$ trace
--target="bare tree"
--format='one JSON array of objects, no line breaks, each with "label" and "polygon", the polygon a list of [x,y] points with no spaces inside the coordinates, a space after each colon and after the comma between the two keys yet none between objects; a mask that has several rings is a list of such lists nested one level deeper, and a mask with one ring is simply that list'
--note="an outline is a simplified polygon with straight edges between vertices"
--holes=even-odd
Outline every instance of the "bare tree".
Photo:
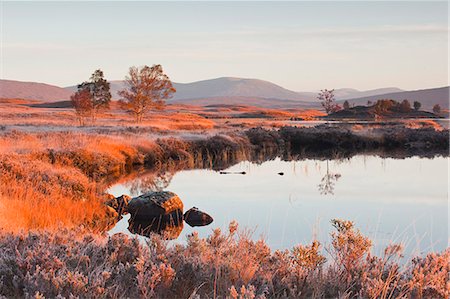
[{"label": "bare tree", "polygon": [[80,123],[83,127],[85,123],[85,119],[92,116],[93,108],[90,91],[83,89],[76,92],[76,93],[71,96],[71,102]]},{"label": "bare tree", "polygon": [[334,89],[330,90],[324,89],[319,93],[317,98],[318,98],[326,112],[328,114],[341,110],[340,106],[335,103],[334,93]]},{"label": "bare tree", "polygon": [[164,73],[161,65],[153,65],[152,67],[146,66],[141,68],[135,67],[131,67],[129,70],[129,74],[125,80],[126,88],[120,91],[119,94],[122,98],[121,102],[123,108],[133,114],[137,123],[140,123],[147,112],[154,108],[162,108],[166,99],[169,99],[176,91],[171,82],[168,76]]}]

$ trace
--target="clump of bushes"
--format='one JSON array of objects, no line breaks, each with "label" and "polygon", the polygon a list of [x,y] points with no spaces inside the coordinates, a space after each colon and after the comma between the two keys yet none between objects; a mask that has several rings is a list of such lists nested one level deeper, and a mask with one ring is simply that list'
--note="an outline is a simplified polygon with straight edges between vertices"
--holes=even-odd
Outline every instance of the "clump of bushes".
[{"label": "clump of bushes", "polygon": [[239,230],[236,222],[231,223],[226,234],[217,229],[207,238],[202,239],[195,233],[188,236],[186,244],[170,245],[159,236],[153,234],[146,244],[122,234],[105,237],[93,234],[79,234],[73,230],[54,233],[0,234],[0,295],[8,297],[53,297],[152,298],[332,298],[340,297],[351,298],[396,298],[401,297],[424,298],[448,298],[450,291],[448,283],[450,250],[415,258],[405,266],[398,263],[402,253],[401,245],[390,245],[381,257],[372,256],[370,252],[371,241],[357,230],[351,221],[333,220],[334,231],[328,255],[324,255],[321,243],[314,241],[308,245],[299,245],[289,250],[272,251],[263,240],[253,241],[245,230]]}]

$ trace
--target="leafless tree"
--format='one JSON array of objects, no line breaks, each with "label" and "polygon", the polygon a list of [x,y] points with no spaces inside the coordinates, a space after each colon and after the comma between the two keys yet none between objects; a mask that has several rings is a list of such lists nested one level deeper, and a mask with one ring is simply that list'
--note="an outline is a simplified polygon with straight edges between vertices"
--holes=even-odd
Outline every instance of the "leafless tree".
[{"label": "leafless tree", "polygon": [[325,89],[319,93],[317,98],[318,98],[326,112],[328,114],[335,112],[341,109],[340,106],[335,103],[334,90],[334,89],[331,90]]}]

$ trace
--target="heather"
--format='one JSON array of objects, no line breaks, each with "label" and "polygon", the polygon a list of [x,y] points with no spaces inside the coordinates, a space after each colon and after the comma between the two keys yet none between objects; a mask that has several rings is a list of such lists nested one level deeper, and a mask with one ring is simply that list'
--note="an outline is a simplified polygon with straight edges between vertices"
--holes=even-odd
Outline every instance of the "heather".
[{"label": "heather", "polygon": [[152,235],[145,244],[123,234],[108,236],[87,233],[79,234],[73,230],[64,230],[58,233],[32,231],[17,234],[1,233],[0,238],[0,294],[7,297],[22,297],[53,298],[57,297],[88,298],[297,298],[446,298],[450,295],[449,266],[450,250],[414,258],[405,264],[399,262],[402,255],[402,247],[399,243],[388,246],[382,256],[373,256],[370,251],[371,241],[359,232],[352,222],[340,220],[332,220],[333,230],[331,244],[321,244],[316,241],[306,244],[300,244],[289,250],[273,251],[262,240],[254,241],[248,231],[239,229],[237,223],[232,222],[225,233],[216,228],[209,237],[202,239],[195,233],[187,236],[184,244],[170,244],[159,235]]}]

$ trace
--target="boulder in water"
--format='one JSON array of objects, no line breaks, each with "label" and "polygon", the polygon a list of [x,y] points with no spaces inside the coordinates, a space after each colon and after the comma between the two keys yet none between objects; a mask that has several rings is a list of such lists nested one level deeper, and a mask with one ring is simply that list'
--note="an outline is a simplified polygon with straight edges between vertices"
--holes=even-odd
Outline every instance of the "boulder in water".
[{"label": "boulder in water", "polygon": [[149,192],[134,198],[129,201],[128,206],[128,211],[132,216],[133,219],[137,219],[157,217],[163,215],[179,210],[179,211],[183,211],[183,204],[179,197],[175,193],[166,191],[162,191],[158,192]]},{"label": "boulder in water", "polygon": [[207,213],[200,211],[198,208],[194,207],[185,212],[184,217],[185,222],[189,224],[189,225],[193,227],[196,226],[204,226],[209,224],[213,222],[213,218],[209,215]]}]

